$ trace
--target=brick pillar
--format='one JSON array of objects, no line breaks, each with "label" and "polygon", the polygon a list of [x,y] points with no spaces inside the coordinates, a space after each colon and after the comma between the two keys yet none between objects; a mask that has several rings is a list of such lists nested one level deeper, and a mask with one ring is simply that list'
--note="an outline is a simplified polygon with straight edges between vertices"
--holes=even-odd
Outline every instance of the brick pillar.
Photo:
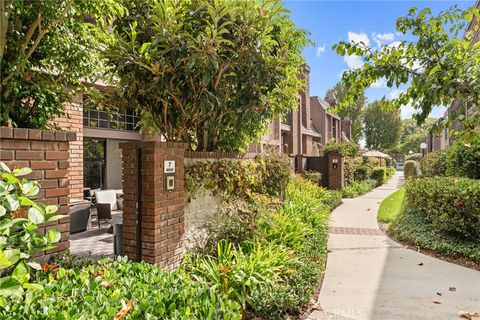
[{"label": "brick pillar", "polygon": [[[76,134],[72,132],[54,131],[0,127],[0,161],[4,162],[11,169],[15,168],[28,167],[32,168],[33,172],[24,178],[38,181],[40,185],[40,191],[37,197],[36,201],[41,202],[47,205],[59,205],[59,214],[68,214],[69,210],[68,204],[69,200],[69,143],[76,140]],[[40,232],[44,232],[51,228],[55,228],[61,232],[61,239],[54,249],[42,253],[42,255],[49,255],[52,253],[62,251],[69,248],[70,221],[69,217],[48,223],[39,228]]]},{"label": "brick pillar", "polygon": [[70,186],[70,197],[76,199],[83,199],[83,186],[84,181],[83,170],[84,170],[83,163],[83,98],[80,93],[73,102],[67,103],[65,105],[65,110],[68,116],[56,118],[54,123],[59,126],[64,130],[67,130],[76,133],[76,139],[70,142],[70,166],[69,170]]},{"label": "brick pillar", "polygon": [[327,157],[328,185],[328,189],[341,189],[344,185],[344,158],[340,154],[336,153],[330,153]]},{"label": "brick pillar", "polygon": [[[137,251],[136,224],[135,214],[136,210],[136,194],[137,178],[136,167],[137,149],[141,148],[141,197],[140,203],[141,209],[141,260],[157,265],[163,268],[170,269],[177,267],[180,263],[183,255],[184,213],[184,159],[185,145],[181,143],[171,143],[155,141],[144,141],[140,142],[129,142],[119,144],[122,149],[124,206],[123,211],[123,251],[130,259],[135,260]],[[175,160],[175,191],[167,192],[164,188],[164,160]]]}]

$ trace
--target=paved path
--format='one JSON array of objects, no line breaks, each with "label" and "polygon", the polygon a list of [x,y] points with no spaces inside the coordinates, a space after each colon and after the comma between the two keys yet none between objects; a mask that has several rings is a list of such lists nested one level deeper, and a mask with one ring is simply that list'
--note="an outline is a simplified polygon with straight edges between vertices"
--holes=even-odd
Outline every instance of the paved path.
[{"label": "paved path", "polygon": [[379,203],[403,184],[403,176],[397,173],[388,183],[361,197],[344,200],[344,204],[337,208],[332,214],[331,229],[328,244],[329,251],[326,271],[318,302],[325,312],[324,318],[317,312],[311,315],[310,319],[333,319],[338,320],[355,319],[394,320],[398,319],[413,320],[433,319],[440,320],[459,319],[456,313],[460,310],[480,312],[480,272],[439,260],[405,248],[387,237],[379,230],[376,218]]}]

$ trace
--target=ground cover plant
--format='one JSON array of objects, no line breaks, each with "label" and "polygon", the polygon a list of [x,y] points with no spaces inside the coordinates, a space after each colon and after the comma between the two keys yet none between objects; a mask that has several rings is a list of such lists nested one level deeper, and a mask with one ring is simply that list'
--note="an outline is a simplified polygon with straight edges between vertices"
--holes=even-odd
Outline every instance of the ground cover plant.
[{"label": "ground cover plant", "polygon": [[349,185],[348,185],[341,189],[342,197],[345,198],[353,198],[364,194],[370,191],[377,186],[377,181],[372,179],[367,179],[369,180],[359,181],[355,181]]}]

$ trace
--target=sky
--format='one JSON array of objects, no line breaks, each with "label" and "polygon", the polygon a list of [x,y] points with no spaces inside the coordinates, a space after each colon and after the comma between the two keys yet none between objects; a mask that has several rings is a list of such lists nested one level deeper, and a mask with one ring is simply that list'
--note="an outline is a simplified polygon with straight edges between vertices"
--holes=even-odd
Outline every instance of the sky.
[{"label": "sky", "polygon": [[[420,9],[430,7],[435,14],[457,4],[461,9],[474,5],[475,1],[445,1],[437,0],[433,1],[385,0],[357,1],[312,0],[308,1],[302,0],[284,0],[284,4],[291,12],[291,17],[297,27],[310,31],[310,39],[314,41],[316,45],[305,48],[303,53],[311,70],[310,77],[310,95],[324,97],[327,90],[340,81],[343,71],[361,66],[362,62],[358,57],[354,56],[344,58],[335,53],[332,49],[332,45],[341,41],[363,41],[373,47],[394,42],[399,40],[399,35],[395,29],[395,22],[397,18],[406,15],[410,7],[414,6]],[[369,101],[379,99],[384,96],[388,98],[395,98],[403,88],[386,88],[385,84],[380,81],[366,91],[366,95]],[[402,118],[410,118],[415,111],[412,107],[407,106],[402,108]],[[432,112],[431,117],[441,117],[445,111],[444,107],[438,107]]]}]

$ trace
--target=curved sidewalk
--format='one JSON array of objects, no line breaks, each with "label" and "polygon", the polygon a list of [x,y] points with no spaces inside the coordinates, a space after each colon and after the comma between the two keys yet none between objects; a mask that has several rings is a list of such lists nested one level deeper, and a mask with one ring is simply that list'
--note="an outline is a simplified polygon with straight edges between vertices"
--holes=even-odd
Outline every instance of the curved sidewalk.
[{"label": "curved sidewalk", "polygon": [[323,310],[313,312],[309,319],[333,319],[338,320],[355,319],[394,320],[398,319],[413,320],[431,319],[440,320],[459,319],[457,311],[480,312],[480,272],[440,260],[405,248],[385,236],[378,227],[376,216],[380,202],[403,184],[403,174],[397,173],[388,183],[363,196],[352,199],[344,199],[344,203],[333,211],[328,245],[329,251],[326,271],[318,301]]}]

